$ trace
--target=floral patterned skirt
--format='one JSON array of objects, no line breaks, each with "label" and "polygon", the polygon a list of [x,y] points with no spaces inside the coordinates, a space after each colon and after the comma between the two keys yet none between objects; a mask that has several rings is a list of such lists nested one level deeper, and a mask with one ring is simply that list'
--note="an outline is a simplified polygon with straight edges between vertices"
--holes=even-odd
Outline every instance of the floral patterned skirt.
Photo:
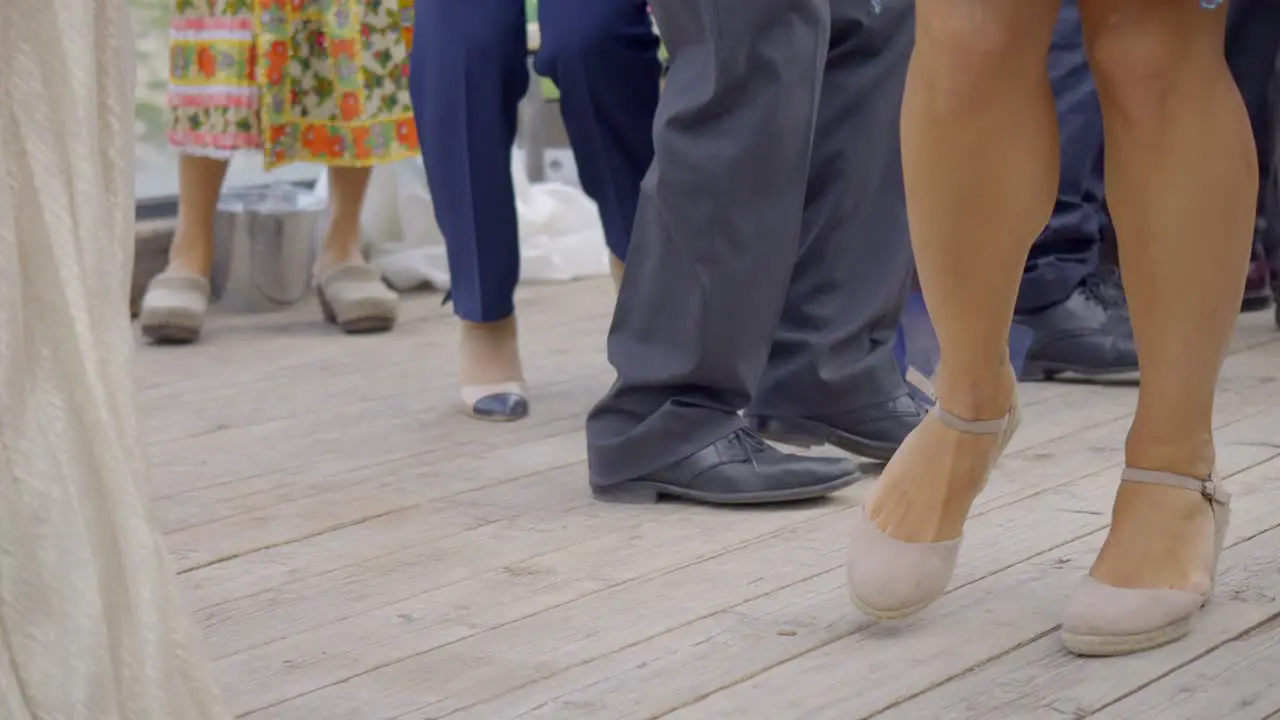
[{"label": "floral patterned skirt", "polygon": [[183,153],[227,158],[235,150],[262,150],[267,168],[298,161],[341,166],[367,166],[399,160],[419,153],[408,87],[408,52],[412,42],[413,0],[175,0],[170,43],[170,143]]}]

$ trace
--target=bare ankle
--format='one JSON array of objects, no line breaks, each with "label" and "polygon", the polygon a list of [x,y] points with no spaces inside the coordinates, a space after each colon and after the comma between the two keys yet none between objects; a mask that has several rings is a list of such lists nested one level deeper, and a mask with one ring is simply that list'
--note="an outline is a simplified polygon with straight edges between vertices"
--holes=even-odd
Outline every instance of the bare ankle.
[{"label": "bare ankle", "polygon": [[330,230],[324,241],[316,262],[316,274],[322,274],[326,271],[334,268],[350,264],[360,264],[364,262],[358,238],[358,232],[342,232],[336,228]]},{"label": "bare ankle", "polygon": [[461,321],[461,352],[462,356],[461,379],[463,384],[484,384],[519,381],[523,379],[522,366],[519,355],[517,327],[514,315],[495,322],[479,323]]},{"label": "bare ankle", "polygon": [[1216,456],[1211,431],[1193,432],[1164,430],[1157,428],[1144,428],[1135,423],[1126,440],[1125,451],[1126,465],[1135,468],[1162,471],[1207,480],[1214,471]]},{"label": "bare ankle", "polygon": [[998,419],[1006,416],[1011,408],[1016,390],[1016,380],[1011,366],[1007,363],[977,369],[941,367],[935,385],[939,404],[950,413],[962,419],[979,421]]},{"label": "bare ankle", "polygon": [[207,278],[210,274],[212,265],[213,237],[207,233],[196,233],[179,229],[174,236],[168,253],[168,270],[192,274]]},{"label": "bare ankle", "polygon": [[461,320],[461,328],[465,338],[479,340],[483,342],[510,339],[514,339],[517,334],[516,316],[512,315],[495,321],[485,322],[476,322]]},{"label": "bare ankle", "polygon": [[610,263],[610,272],[615,285],[615,290],[620,289],[624,275],[625,267],[624,262],[611,253],[609,257]]}]

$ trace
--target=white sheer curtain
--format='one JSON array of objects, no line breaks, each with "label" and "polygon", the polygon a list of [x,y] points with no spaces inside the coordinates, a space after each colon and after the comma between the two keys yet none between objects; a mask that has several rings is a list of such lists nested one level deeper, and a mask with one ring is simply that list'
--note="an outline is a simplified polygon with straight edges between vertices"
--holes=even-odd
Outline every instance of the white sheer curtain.
[{"label": "white sheer curtain", "polygon": [[180,602],[161,540],[150,518],[148,469],[139,438],[127,303],[132,262],[133,188],[133,42],[125,0],[0,0],[0,717],[4,720],[211,720],[229,717],[218,702],[209,670],[198,650],[198,635]]}]

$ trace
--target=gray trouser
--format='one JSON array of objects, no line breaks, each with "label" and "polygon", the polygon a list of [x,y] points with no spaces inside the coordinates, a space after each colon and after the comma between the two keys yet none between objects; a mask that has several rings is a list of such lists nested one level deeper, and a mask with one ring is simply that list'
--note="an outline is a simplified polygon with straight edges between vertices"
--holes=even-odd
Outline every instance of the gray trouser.
[{"label": "gray trouser", "polygon": [[644,181],[626,272],[609,336],[608,353],[619,379],[586,420],[591,478],[597,486],[635,478],[677,461],[743,426],[738,410],[773,416],[829,415],[887,401],[905,392],[891,349],[911,269],[902,184],[898,126],[904,77],[914,35],[912,2],[890,2],[877,14],[870,0],[653,0],[652,5],[672,62],[655,125],[655,160]]}]

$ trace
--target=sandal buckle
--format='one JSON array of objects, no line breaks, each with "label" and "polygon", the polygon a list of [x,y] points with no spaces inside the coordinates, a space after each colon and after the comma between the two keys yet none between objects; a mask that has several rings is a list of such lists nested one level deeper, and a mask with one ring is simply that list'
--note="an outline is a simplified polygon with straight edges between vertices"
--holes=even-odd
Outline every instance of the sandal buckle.
[{"label": "sandal buckle", "polygon": [[1214,501],[1217,497],[1217,489],[1215,481],[1211,480],[1206,480],[1201,482],[1200,494],[1207,500]]}]

